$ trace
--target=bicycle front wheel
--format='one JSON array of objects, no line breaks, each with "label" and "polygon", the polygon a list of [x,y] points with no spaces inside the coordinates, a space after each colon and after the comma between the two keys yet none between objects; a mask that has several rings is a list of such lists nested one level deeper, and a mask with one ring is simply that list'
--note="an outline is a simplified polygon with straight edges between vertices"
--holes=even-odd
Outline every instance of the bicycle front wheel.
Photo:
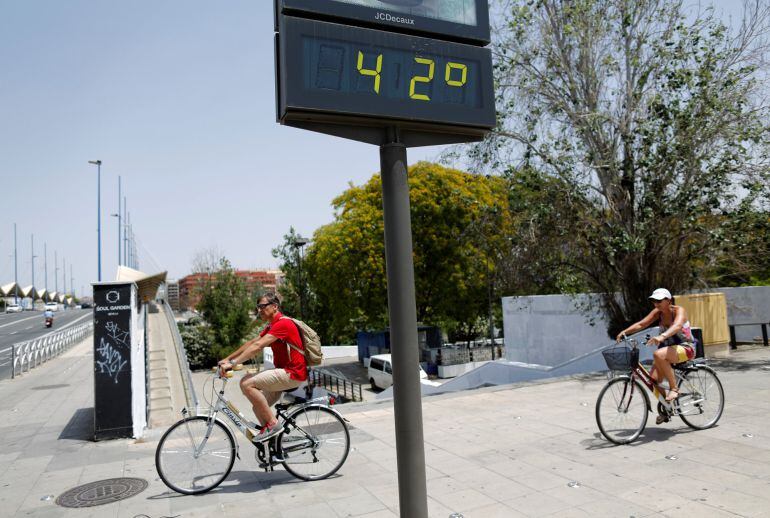
[{"label": "bicycle front wheel", "polygon": [[164,483],[173,490],[183,494],[197,494],[206,492],[216,487],[226,478],[233,466],[236,452],[234,439],[229,429],[219,421],[211,421],[205,416],[187,417],[173,425],[162,437],[156,451],[155,461],[157,471]]},{"label": "bicycle front wheel", "polygon": [[637,439],[645,427],[648,415],[648,406],[646,393],[640,383],[627,376],[622,376],[608,382],[601,391],[597,400],[595,413],[598,426],[603,436],[615,444],[627,444]]},{"label": "bicycle front wheel", "polygon": [[715,425],[720,418],[724,408],[724,392],[720,381],[713,370],[705,366],[701,366],[695,369],[688,370],[684,373],[680,388],[680,394],[678,401],[680,418],[690,427],[700,430],[709,428]]},{"label": "bicycle front wheel", "polygon": [[319,480],[324,479],[336,473],[346,460],[350,447],[349,431],[344,421],[336,412],[320,405],[303,408],[289,416],[288,432],[284,431],[277,438],[278,449],[281,455],[285,469],[294,476],[303,480]]}]

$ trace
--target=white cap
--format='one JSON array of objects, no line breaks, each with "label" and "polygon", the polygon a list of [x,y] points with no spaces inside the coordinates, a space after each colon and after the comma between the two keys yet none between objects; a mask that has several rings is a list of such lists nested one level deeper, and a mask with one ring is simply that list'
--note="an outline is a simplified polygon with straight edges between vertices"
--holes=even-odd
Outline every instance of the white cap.
[{"label": "white cap", "polygon": [[654,292],[647,298],[659,301],[665,299],[672,299],[672,295],[667,289],[663,288],[659,288],[654,290]]}]

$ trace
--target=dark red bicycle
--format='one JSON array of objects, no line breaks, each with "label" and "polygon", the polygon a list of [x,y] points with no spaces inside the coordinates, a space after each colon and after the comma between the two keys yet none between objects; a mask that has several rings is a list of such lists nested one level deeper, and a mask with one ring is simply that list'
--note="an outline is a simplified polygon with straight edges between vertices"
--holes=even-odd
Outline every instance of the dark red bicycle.
[{"label": "dark red bicycle", "polygon": [[626,344],[602,351],[612,377],[599,393],[595,413],[598,426],[603,436],[615,444],[628,444],[637,439],[646,426],[648,414],[653,411],[645,385],[657,400],[657,412],[667,421],[674,416],[678,416],[690,427],[700,430],[714,426],[721,417],[724,407],[724,393],[722,385],[713,369],[706,365],[706,359],[697,359],[673,365],[680,396],[672,402],[666,402],[664,388],[657,384],[646,369],[639,361],[638,341],[632,338],[625,338]]}]

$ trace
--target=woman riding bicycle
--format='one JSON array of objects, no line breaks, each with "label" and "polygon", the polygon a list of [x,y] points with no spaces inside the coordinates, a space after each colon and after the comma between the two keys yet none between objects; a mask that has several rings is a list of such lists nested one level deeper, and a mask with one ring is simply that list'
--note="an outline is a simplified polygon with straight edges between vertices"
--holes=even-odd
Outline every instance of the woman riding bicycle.
[{"label": "woman riding bicycle", "polygon": [[[669,383],[669,390],[666,396],[666,401],[670,402],[675,400],[679,395],[676,379],[671,365],[693,359],[695,355],[694,342],[686,311],[683,307],[674,305],[673,297],[667,289],[657,288],[649,298],[655,307],[645,318],[623,330],[616,337],[618,343],[625,336],[642,330],[656,324],[660,327],[660,334],[651,338],[646,345],[659,346],[653,355],[653,367],[650,374],[657,383],[661,380],[660,373]],[[659,414],[655,423],[660,424],[667,419]]]}]

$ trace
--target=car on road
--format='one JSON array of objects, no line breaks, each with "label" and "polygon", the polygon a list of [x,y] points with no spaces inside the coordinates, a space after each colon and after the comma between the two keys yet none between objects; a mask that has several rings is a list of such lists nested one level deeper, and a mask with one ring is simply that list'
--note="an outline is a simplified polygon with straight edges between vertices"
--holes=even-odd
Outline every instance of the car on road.
[{"label": "car on road", "polygon": [[22,312],[22,308],[20,305],[13,303],[6,305],[6,313],[17,313]]},{"label": "car on road", "polygon": [[48,310],[53,311],[55,312],[59,310],[59,304],[55,302],[47,302],[46,304],[45,302],[44,310]]}]

